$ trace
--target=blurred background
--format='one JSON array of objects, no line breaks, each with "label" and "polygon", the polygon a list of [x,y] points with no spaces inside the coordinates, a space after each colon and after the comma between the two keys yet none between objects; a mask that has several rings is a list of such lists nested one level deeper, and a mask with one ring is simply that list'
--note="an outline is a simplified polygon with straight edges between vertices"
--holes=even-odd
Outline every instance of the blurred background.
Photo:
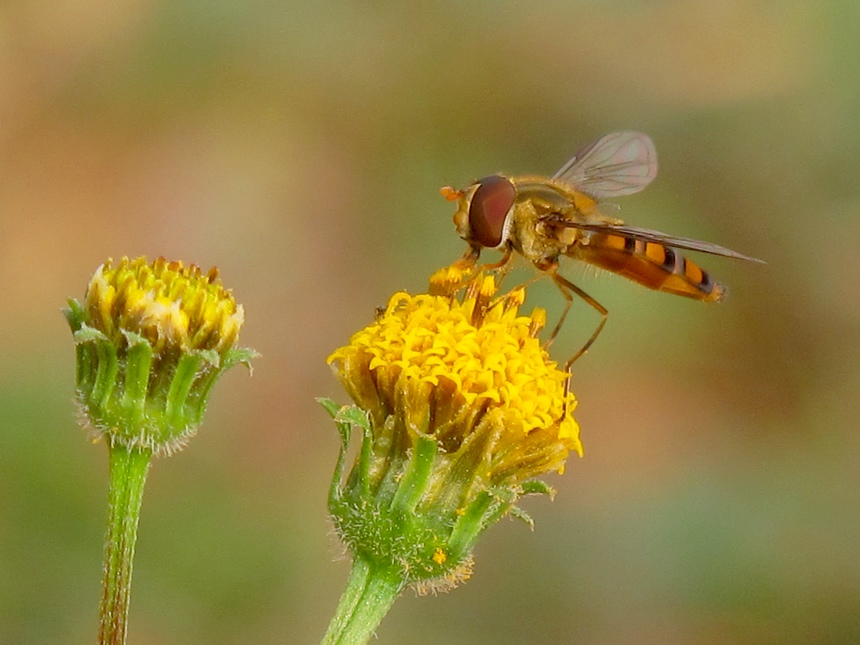
[{"label": "blurred background", "polygon": [[[646,192],[620,200],[628,223],[710,241],[768,260],[765,266],[703,256],[695,258],[731,289],[724,304],[703,306],[567,263],[563,271],[612,311],[606,330],[573,374],[586,453],[549,481],[560,491],[555,501],[526,500],[538,529],[503,520],[477,545],[475,578],[446,596],[399,599],[378,632],[380,643],[852,643],[860,641],[860,470],[857,466],[860,381],[860,5],[850,0],[707,0],[383,3],[308,3],[171,0],[12,0],[0,4],[0,262],[6,313],[0,320],[0,643],[92,643],[96,634],[107,476],[106,448],[90,444],[73,419],[73,340],[60,311],[68,296],[82,298],[90,274],[108,257],[148,255],[217,267],[248,315],[241,343],[262,352],[252,377],[233,369],[216,388],[203,429],[185,452],[154,463],[144,501],[130,621],[130,642],[141,644],[318,643],[338,600],[349,569],[326,516],[325,495],[339,446],[336,430],[313,397],[347,399],[324,362],[395,290],[423,291],[430,273],[463,253],[439,189],[495,172],[552,174],[583,143],[610,130],[637,129],[651,134],[660,154],[660,175]],[[599,317],[578,303],[552,352],[562,361],[589,335]],[[549,285],[530,291],[530,303],[559,313],[562,301]]]}]

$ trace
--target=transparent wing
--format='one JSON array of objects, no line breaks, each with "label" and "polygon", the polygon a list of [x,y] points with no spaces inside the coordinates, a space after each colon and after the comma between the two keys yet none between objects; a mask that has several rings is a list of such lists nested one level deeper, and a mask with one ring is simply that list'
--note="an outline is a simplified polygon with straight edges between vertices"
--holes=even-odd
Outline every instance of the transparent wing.
[{"label": "transparent wing", "polygon": [[729,249],[712,243],[686,238],[673,236],[654,230],[627,226],[602,223],[593,223],[577,222],[560,218],[553,218],[553,224],[571,228],[617,235],[647,242],[652,242],[675,248],[704,252],[710,254],[766,264],[765,261],[739,253]]},{"label": "transparent wing", "polygon": [[608,134],[588,144],[578,151],[553,177],[579,190],[595,197],[619,196],[632,194],[641,191],[656,177],[658,165],[655,146],[647,135],[632,131],[622,131]]}]

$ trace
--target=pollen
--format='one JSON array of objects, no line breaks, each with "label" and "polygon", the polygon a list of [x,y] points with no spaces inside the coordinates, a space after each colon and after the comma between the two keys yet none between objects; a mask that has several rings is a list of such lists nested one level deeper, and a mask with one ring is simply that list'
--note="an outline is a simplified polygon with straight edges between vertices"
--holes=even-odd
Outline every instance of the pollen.
[{"label": "pollen", "polygon": [[[358,405],[384,417],[403,405],[411,406],[410,418],[415,418],[419,432],[446,436],[458,446],[480,423],[485,416],[498,421],[504,435],[505,451],[527,458],[516,446],[527,438],[536,439],[542,452],[549,450],[562,462],[555,464],[558,469],[570,450],[582,454],[578,426],[572,415],[577,399],[567,390],[568,374],[550,359],[538,336],[546,321],[545,311],[537,309],[529,315],[519,313],[526,294],[522,287],[500,296],[492,275],[478,275],[459,298],[438,295],[395,293],[381,316],[351,338],[349,344],[335,351],[328,360]],[[457,422],[469,416],[473,422]]]}]

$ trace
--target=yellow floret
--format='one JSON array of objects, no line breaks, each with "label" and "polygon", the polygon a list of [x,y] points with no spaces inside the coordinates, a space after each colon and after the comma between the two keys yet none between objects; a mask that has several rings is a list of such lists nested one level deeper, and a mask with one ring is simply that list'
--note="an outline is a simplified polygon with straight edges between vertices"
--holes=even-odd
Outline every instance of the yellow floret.
[{"label": "yellow floret", "polygon": [[333,352],[328,359],[344,380],[346,365],[366,364],[376,388],[385,383],[395,384],[403,375],[435,385],[442,383],[453,385],[455,393],[471,406],[485,405],[500,412],[506,421],[506,430],[526,435],[534,430],[556,427],[558,439],[569,449],[581,453],[578,427],[572,415],[577,401],[566,389],[568,376],[549,357],[537,335],[545,324],[546,314],[540,309],[530,316],[520,315],[518,310],[525,298],[525,289],[518,289],[492,302],[496,289],[492,276],[483,276],[461,301],[445,296],[397,294],[392,296],[384,313],[371,324],[353,336],[349,344]]},{"label": "yellow floret", "polygon": [[233,345],[244,320],[243,308],[236,304],[231,292],[223,287],[214,269],[204,275],[196,265],[185,266],[180,262],[168,262],[161,258],[150,264],[143,257],[132,260],[124,258],[115,266],[110,259],[93,276],[87,292],[86,305],[91,314],[90,323],[109,337],[121,343],[120,331],[133,332],[148,338],[158,352],[168,345],[182,350],[197,349],[212,349],[219,352],[225,351]]}]

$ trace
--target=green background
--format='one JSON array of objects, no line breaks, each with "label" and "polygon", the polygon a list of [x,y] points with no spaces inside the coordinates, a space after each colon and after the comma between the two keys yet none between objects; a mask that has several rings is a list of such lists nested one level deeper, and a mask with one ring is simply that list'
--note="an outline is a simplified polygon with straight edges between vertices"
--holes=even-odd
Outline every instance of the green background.
[{"label": "green background", "polygon": [[[89,275],[108,257],[158,255],[219,269],[248,315],[241,342],[261,352],[253,377],[236,368],[217,386],[203,429],[185,452],[154,463],[144,501],[130,620],[130,642],[137,644],[313,643],[323,636],[349,566],[326,518],[325,494],[339,444],[335,428],[313,397],[346,398],[323,360],[398,290],[421,291],[431,271],[459,257],[464,247],[451,226],[452,207],[437,191],[496,171],[551,174],[584,142],[609,130],[638,129],[655,138],[661,174],[646,192],[620,200],[628,223],[712,241],[767,260],[766,266],[703,256],[696,258],[730,289],[724,304],[706,305],[657,293],[567,262],[562,270],[612,311],[606,330],[573,374],[586,453],[550,482],[560,490],[555,501],[528,500],[538,529],[503,520],[477,545],[475,578],[446,596],[400,599],[379,630],[379,643],[852,643],[860,641],[858,410],[860,388],[860,7],[850,0],[753,1],[340,3],[109,0],[36,0],[0,3],[0,608],[0,643],[87,643],[95,640],[106,499],[106,450],[75,426],[73,342],[60,310],[68,296],[82,298]],[[588,336],[598,317],[579,303],[552,351],[561,361]],[[544,284],[529,299],[557,314],[561,298]]]}]

